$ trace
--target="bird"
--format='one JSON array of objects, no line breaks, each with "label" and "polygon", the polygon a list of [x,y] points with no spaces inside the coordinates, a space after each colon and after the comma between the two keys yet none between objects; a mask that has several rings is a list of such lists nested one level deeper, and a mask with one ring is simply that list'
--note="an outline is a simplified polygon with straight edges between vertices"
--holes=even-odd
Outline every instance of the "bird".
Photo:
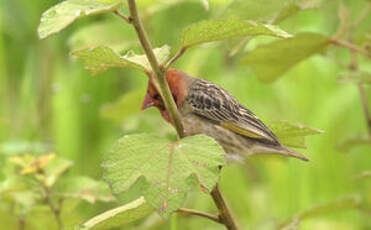
[{"label": "bird", "polygon": [[[248,109],[242,105],[227,91],[221,87],[209,81],[191,76],[186,73],[176,69],[169,69],[166,73],[165,77],[180,115],[180,117],[186,136],[191,136],[199,134],[204,134],[213,138],[220,144],[228,155],[235,156],[240,156],[244,159],[252,155],[263,154],[277,154],[297,158],[308,162],[308,158],[282,145],[276,135],[254,114]],[[148,82],[147,90],[141,107],[142,111],[151,107],[156,107],[167,122],[172,123],[170,116],[166,109],[162,99],[155,87],[151,79]]]}]

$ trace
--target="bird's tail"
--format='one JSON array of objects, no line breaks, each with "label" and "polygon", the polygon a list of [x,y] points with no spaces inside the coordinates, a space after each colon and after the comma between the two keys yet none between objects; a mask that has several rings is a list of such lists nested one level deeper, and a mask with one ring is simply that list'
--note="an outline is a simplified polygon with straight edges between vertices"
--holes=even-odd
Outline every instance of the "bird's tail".
[{"label": "bird's tail", "polygon": [[304,161],[309,161],[309,159],[305,157],[305,156],[290,149],[286,147],[282,146],[281,147],[279,150],[283,152],[283,154],[288,156],[293,157],[300,159]]},{"label": "bird's tail", "polygon": [[269,146],[255,146],[255,147],[249,155],[262,154],[269,154],[267,155],[273,154],[277,154],[290,157],[294,157],[300,159],[304,161],[309,161],[309,159],[305,157],[305,156],[290,149],[284,146],[280,146],[282,145],[278,146],[273,146],[275,147]]}]

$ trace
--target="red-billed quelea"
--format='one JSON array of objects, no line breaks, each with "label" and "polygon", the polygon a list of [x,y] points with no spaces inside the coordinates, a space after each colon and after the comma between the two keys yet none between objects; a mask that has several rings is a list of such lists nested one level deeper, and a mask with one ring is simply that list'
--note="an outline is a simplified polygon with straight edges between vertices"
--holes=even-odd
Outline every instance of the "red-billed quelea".
[{"label": "red-billed quelea", "polygon": [[[307,161],[308,159],[301,155],[281,145],[278,139],[261,120],[249,110],[239,103],[232,95],[222,88],[208,81],[192,77],[181,71],[172,69],[167,72],[166,77],[168,84],[179,111],[186,135],[205,134],[214,138],[224,149],[227,153],[236,154],[244,157],[255,154],[277,154],[295,157]],[[164,119],[171,122],[162,100],[160,96],[151,81],[149,81],[146,95],[141,108],[144,109],[154,106],[159,109]]]}]

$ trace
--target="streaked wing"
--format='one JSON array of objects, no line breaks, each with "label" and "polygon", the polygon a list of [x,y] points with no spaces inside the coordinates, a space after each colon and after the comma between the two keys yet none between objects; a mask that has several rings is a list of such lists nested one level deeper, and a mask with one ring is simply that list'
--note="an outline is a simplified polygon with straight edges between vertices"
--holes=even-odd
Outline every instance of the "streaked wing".
[{"label": "streaked wing", "polygon": [[214,84],[205,80],[197,79],[190,87],[188,95],[186,99],[190,105],[193,112],[210,120],[219,124],[225,128],[241,135],[246,136],[251,138],[267,140],[270,142],[278,144],[277,137],[250,111],[237,102],[236,99],[225,90]]}]

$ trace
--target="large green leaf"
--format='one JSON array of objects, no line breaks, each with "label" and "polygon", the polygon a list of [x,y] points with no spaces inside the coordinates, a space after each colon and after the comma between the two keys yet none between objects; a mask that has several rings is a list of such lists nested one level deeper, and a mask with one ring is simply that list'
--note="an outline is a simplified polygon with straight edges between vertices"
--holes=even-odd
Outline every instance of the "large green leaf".
[{"label": "large green leaf", "polygon": [[272,123],[271,122],[270,127],[273,132],[279,139],[282,144],[286,146],[301,148],[306,148],[305,141],[305,137],[309,135],[322,134],[324,131],[308,127],[300,124],[288,122],[286,121],[277,121]]},{"label": "large green leaf", "polygon": [[320,34],[312,33],[303,33],[297,35],[294,37],[275,41],[258,47],[249,53],[247,56],[243,58],[242,63],[251,66],[251,67],[259,79],[265,82],[272,82],[277,79],[288,70],[301,61],[315,54],[324,52],[326,48],[330,43],[328,38]]},{"label": "large green leaf", "polygon": [[142,197],[129,203],[113,209],[107,211],[103,213],[98,215],[87,221],[78,228],[84,230],[99,230],[115,228],[119,227],[137,220],[142,218],[153,212],[153,208],[148,205],[143,197]]},{"label": "large green leaf", "polygon": [[119,8],[123,1],[117,0],[66,0],[52,7],[43,13],[40,24],[38,28],[38,33],[40,38],[42,39],[59,32],[78,19],[86,16],[108,12],[113,11]]},{"label": "large green leaf", "polygon": [[104,177],[106,181],[110,183],[114,193],[118,194],[126,191],[140,179],[144,184],[142,194],[148,203],[158,211],[162,216],[167,217],[174,211],[182,206],[187,192],[195,185],[196,179],[205,190],[211,191],[219,179],[219,166],[224,164],[223,149],[212,138],[202,135],[187,137],[175,142],[169,142],[168,139],[146,134],[138,135],[125,136],[118,141],[106,156],[103,165],[105,169]]},{"label": "large green leaf", "polygon": [[278,27],[277,26],[248,21],[235,18],[230,19],[212,20],[203,21],[198,23],[193,24],[184,30],[181,36],[181,42],[183,47],[187,47],[203,43],[227,39],[237,37],[249,36],[258,35],[265,35],[286,38],[292,36]]},{"label": "large green leaf", "polygon": [[[104,46],[100,46],[95,48],[86,48],[74,51],[72,54],[83,61],[85,68],[91,72],[94,75],[101,72],[113,67],[128,67],[136,69],[145,72],[151,71],[151,67],[145,55],[134,55],[133,53],[129,53],[123,56],[109,47]],[[159,63],[163,63],[167,60],[170,53],[170,46],[165,45],[160,48],[156,48],[153,50],[156,56]]]}]

